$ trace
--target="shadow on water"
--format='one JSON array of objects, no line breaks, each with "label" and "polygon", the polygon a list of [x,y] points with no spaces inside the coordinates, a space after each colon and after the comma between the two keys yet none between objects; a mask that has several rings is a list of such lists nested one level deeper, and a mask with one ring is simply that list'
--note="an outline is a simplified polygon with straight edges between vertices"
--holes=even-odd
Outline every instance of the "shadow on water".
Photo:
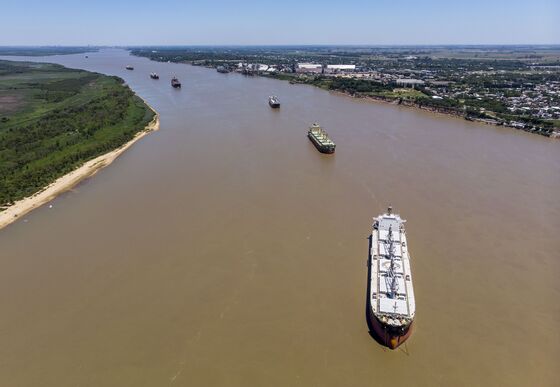
[{"label": "shadow on water", "polygon": [[368,332],[371,337],[379,344],[385,347],[383,339],[376,334],[371,324],[368,314],[371,307],[370,302],[370,296],[369,298],[370,293],[371,281],[370,282],[371,274],[371,262],[372,258],[371,254],[372,246],[372,238],[371,233],[368,238],[368,246],[367,273],[367,282],[365,302],[365,317],[368,328]]}]

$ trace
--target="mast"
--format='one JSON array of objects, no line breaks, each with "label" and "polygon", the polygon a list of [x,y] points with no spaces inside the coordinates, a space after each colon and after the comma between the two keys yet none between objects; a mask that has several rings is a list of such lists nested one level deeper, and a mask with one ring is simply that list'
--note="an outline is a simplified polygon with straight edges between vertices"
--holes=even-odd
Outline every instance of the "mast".
[{"label": "mast", "polygon": [[390,259],[390,266],[388,272],[388,279],[390,292],[389,293],[390,298],[396,298],[398,290],[398,283],[396,273],[396,261],[395,263],[396,258],[394,252],[394,245],[392,231],[392,226],[389,227],[387,242],[388,246],[387,247],[388,258]]}]

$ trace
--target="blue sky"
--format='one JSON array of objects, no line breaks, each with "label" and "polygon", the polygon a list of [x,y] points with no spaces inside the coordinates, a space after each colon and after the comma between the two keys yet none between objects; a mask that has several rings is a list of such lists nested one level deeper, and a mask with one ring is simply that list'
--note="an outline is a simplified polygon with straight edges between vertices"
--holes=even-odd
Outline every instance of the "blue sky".
[{"label": "blue sky", "polygon": [[247,1],[209,0],[205,1],[137,0],[26,0],[2,0],[0,19],[0,45],[167,45],[298,44],[355,44],[378,45],[403,44],[560,44],[560,0],[505,1],[501,0],[444,1],[440,0],[357,0],[335,1],[273,0]]}]

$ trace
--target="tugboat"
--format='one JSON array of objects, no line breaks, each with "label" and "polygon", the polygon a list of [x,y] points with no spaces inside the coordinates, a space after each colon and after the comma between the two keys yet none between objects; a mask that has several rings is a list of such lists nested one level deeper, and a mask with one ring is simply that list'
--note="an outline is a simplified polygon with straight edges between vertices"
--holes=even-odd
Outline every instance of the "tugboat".
[{"label": "tugboat", "polygon": [[150,74],[150,78],[158,80],[156,79],[159,79],[159,75],[157,73],[153,72]]},{"label": "tugboat", "polygon": [[275,96],[270,96],[268,102],[271,108],[278,108],[280,107],[280,103],[277,97]]},{"label": "tugboat", "polygon": [[374,218],[368,268],[368,285],[367,318],[371,333],[384,345],[392,349],[396,348],[407,340],[412,332],[412,327],[415,314],[415,303],[410,262],[410,258],[404,226],[405,221],[397,214],[393,214],[392,207],[389,207],[386,213]]},{"label": "tugboat", "polygon": [[334,153],[336,145],[329,137],[327,133],[321,127],[318,123],[314,123],[308,130],[308,137],[315,146],[321,153],[325,153],[330,154]]},{"label": "tugboat", "polygon": [[125,68],[128,70],[134,70],[134,67],[131,65],[127,65]]},{"label": "tugboat", "polygon": [[177,77],[173,77],[171,80],[171,86],[175,88],[181,88],[181,84]]}]

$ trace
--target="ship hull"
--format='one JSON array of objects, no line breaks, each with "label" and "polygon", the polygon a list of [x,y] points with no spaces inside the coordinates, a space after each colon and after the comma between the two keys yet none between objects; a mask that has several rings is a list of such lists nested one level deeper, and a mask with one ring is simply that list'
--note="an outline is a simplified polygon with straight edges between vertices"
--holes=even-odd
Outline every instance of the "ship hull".
[{"label": "ship hull", "polygon": [[271,103],[269,102],[270,107],[273,108],[278,108],[280,107],[280,103]]},{"label": "ship hull", "polygon": [[411,322],[408,326],[401,330],[396,331],[385,325],[374,316],[371,306],[368,301],[368,311],[367,315],[368,319],[368,325],[372,334],[374,335],[378,342],[391,349],[396,349],[401,345],[411,336],[413,328],[414,322]]},{"label": "ship hull", "polygon": [[331,154],[335,152],[335,147],[333,146],[327,146],[320,143],[313,135],[309,134],[308,133],[308,137],[310,140],[315,146],[319,152],[327,154]]}]

